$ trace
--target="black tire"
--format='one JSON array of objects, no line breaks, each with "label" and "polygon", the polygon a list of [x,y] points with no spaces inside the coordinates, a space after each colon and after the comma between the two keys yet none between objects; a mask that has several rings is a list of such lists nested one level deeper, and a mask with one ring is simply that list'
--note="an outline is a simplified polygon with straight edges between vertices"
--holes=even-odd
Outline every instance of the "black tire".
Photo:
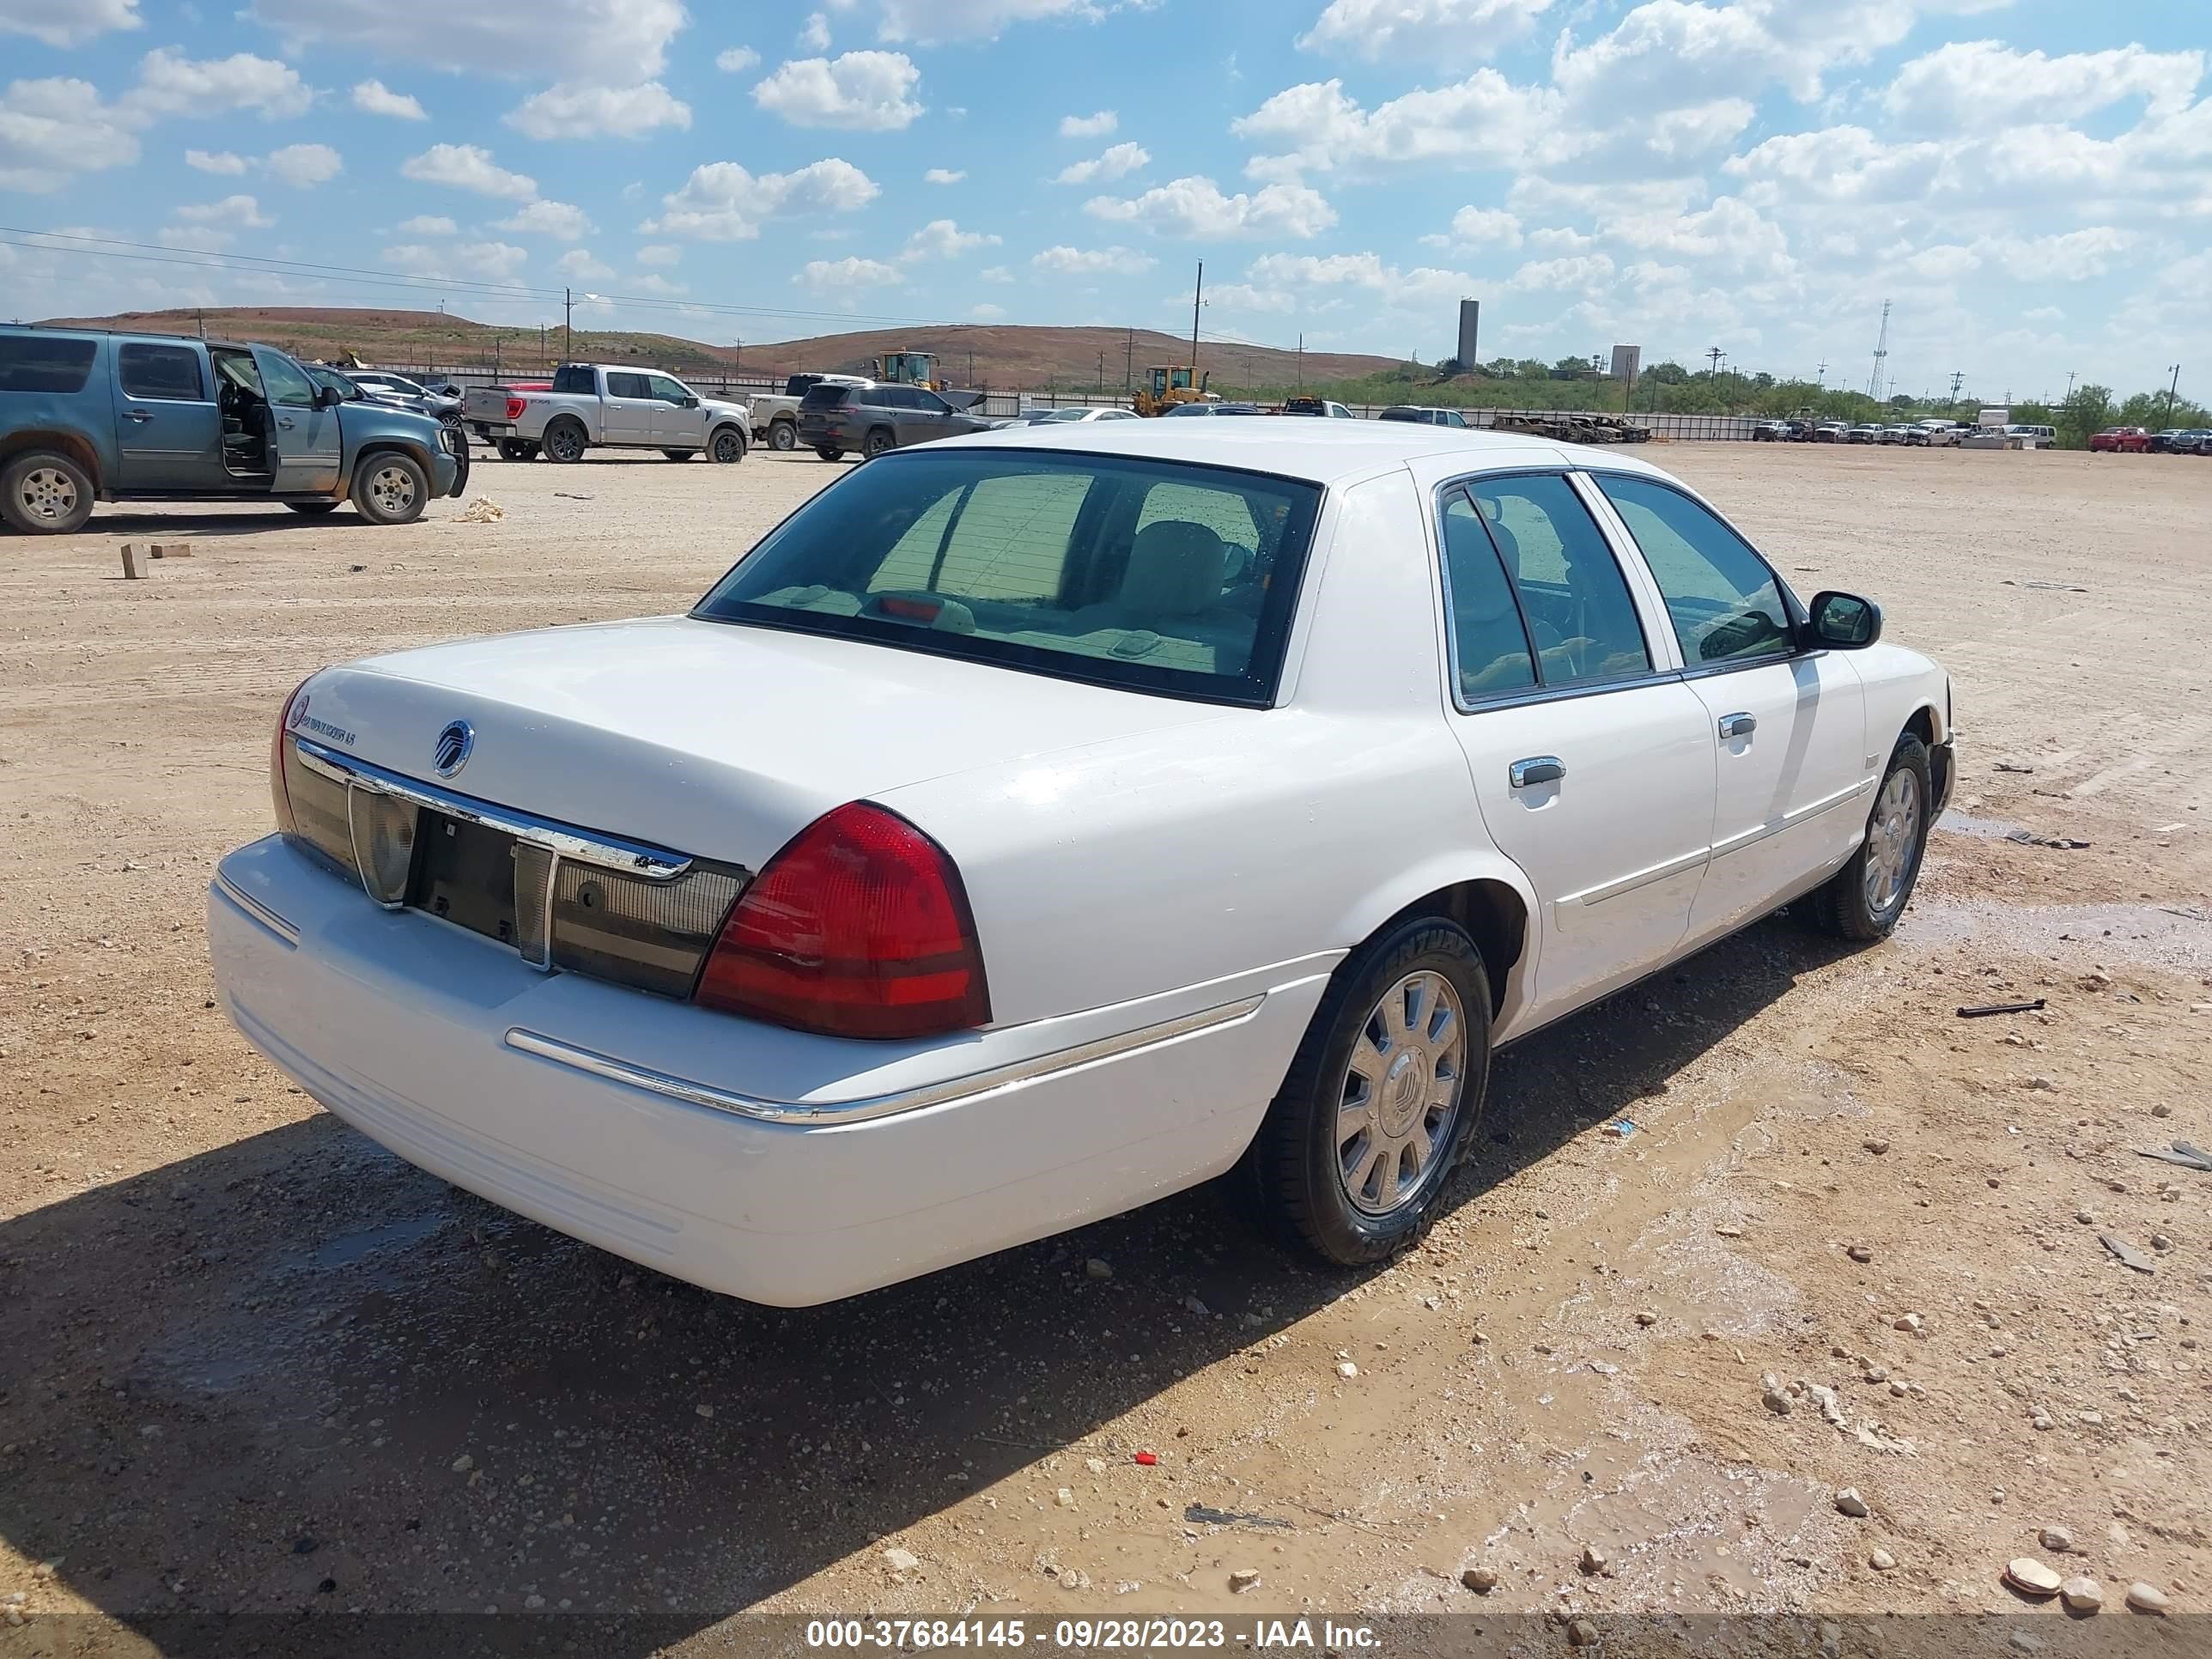
[{"label": "black tire", "polygon": [[719,464],[734,464],[744,460],[747,445],[744,436],[736,427],[724,426],[710,433],[708,453],[711,460]]},{"label": "black tire", "polygon": [[[1382,1261],[1416,1242],[1441,1212],[1452,1170],[1465,1155],[1484,1103],[1489,1073],[1492,1011],[1488,978],[1475,943],[1462,927],[1444,917],[1430,915],[1404,921],[1370,940],[1339,967],[1239,1171],[1259,1218],[1284,1242],[1337,1266],[1358,1267]],[[1456,1093],[1447,1116],[1435,1124],[1432,1155],[1420,1167],[1416,1187],[1384,1213],[1355,1206],[1340,1162],[1347,1141],[1340,1139],[1340,1114],[1345,1106],[1354,1048],[1366,1038],[1387,994],[1417,973],[1440,977],[1456,993],[1463,1017]],[[1383,1083],[1376,1083],[1376,1110],[1391,1110]],[[1398,1078],[1403,1060],[1392,1062],[1389,1078]]]},{"label": "black tire", "polygon": [[357,465],[351,495],[356,509],[371,522],[381,525],[404,525],[421,519],[431,492],[430,481],[422,466],[411,457],[399,451],[382,450],[364,457]]},{"label": "black tire", "polygon": [[285,503],[292,510],[305,516],[318,517],[334,512],[341,503],[335,501],[295,501]]},{"label": "black tire", "polygon": [[696,452],[687,449],[665,449],[662,452],[668,460],[675,462],[687,462],[692,459]]},{"label": "black tire", "polygon": [[441,425],[453,432],[458,439],[461,448],[465,451],[468,445],[468,429],[461,417],[457,413],[438,416]]},{"label": "black tire", "polygon": [[81,530],[90,517],[95,490],[90,476],[73,459],[60,453],[33,451],[15,456],[0,469],[0,519],[15,530],[26,534],[62,534]]},{"label": "black tire", "polygon": [[778,421],[772,423],[769,430],[767,441],[770,448],[779,453],[788,452],[797,447],[798,441],[795,422],[789,421]]},{"label": "black tire", "polygon": [[514,462],[523,462],[535,460],[539,453],[538,445],[517,439],[502,439],[497,441],[497,452],[503,459]]},{"label": "black tire", "polygon": [[[1928,751],[1919,738],[1909,732],[1900,738],[1878,784],[1865,840],[1835,876],[1810,896],[1807,909],[1813,924],[1822,931],[1849,940],[1868,942],[1888,937],[1910,901],[1923,863],[1929,827],[1927,808],[1933,798]],[[1908,780],[1913,821],[1905,831],[1905,866],[1892,898],[1877,907],[1869,878],[1885,847],[1894,840],[1882,831],[1895,816],[1892,807],[1893,782],[1901,775]]]},{"label": "black tire", "polygon": [[826,461],[836,461],[841,459],[845,453],[841,447],[828,446],[816,446],[816,452],[818,457]]},{"label": "black tire", "polygon": [[863,453],[865,459],[873,459],[896,447],[894,435],[889,428],[878,428],[868,431],[864,441]]},{"label": "black tire", "polygon": [[544,453],[550,460],[562,464],[573,464],[582,460],[588,444],[588,434],[581,422],[571,417],[558,417],[546,428],[543,438]]}]

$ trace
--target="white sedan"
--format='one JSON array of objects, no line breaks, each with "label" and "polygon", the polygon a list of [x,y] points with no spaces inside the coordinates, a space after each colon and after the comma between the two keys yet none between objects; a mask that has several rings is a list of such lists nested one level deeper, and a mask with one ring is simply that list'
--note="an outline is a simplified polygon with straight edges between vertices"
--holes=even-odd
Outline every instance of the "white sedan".
[{"label": "white sedan", "polygon": [[411,1162],[517,1212],[680,1279],[768,1304],[825,1302],[1042,1237],[1234,1171],[1287,1237],[1342,1265],[1384,1258],[1435,1218],[1483,1108],[1492,1051],[1795,901],[1847,939],[1878,939],[1897,922],[1954,774],[1949,682],[1927,659],[1884,641],[1875,604],[1834,592],[1802,605],[1769,562],[1692,490],[1620,452],[1419,426],[1228,418],[1176,428],[1103,423],[993,433],[879,457],[814,497],[744,556],[689,615],[459,641],[325,669],[296,689],[275,722],[270,771],[278,832],[224,859],[210,896],[210,945],[224,1005],[243,1033],[330,1109]]}]

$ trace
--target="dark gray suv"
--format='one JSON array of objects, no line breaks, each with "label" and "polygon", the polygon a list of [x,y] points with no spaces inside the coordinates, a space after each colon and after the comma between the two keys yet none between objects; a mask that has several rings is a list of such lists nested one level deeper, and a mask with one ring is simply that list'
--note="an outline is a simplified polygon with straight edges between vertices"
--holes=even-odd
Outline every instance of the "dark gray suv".
[{"label": "dark gray suv", "polygon": [[805,393],[798,409],[799,440],[825,459],[836,460],[853,450],[866,457],[939,438],[990,430],[989,419],[957,410],[939,394],[916,386],[870,383],[863,385],[817,384]]}]

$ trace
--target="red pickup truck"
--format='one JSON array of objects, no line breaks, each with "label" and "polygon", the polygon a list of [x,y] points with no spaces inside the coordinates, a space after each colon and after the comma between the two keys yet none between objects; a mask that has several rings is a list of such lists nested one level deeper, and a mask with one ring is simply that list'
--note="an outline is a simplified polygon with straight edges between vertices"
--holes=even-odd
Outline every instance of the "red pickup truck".
[{"label": "red pickup truck", "polygon": [[2092,435],[2088,441],[2088,448],[2093,453],[2148,453],[2152,436],[2147,429],[2140,427],[2114,427]]}]

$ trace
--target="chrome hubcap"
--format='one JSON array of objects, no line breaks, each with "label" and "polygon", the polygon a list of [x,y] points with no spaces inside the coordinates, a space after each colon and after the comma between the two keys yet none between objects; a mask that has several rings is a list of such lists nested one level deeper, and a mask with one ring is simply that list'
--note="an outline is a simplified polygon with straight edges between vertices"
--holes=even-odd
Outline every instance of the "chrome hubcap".
[{"label": "chrome hubcap", "polygon": [[1356,1042],[1342,1083],[1335,1137],[1339,1176],[1352,1207],[1369,1215],[1385,1216],[1417,1202],[1443,1173],[1443,1156],[1458,1110],[1465,1070],[1465,1020],[1458,994],[1443,975],[1422,971],[1401,979],[1375,1005]]},{"label": "chrome hubcap", "polygon": [[1865,892],[1869,910],[1880,916],[1896,904],[1911,875],[1919,845],[1920,809],[1917,778],[1909,770],[1901,769],[1890,775],[1879,797],[1869,823],[1865,871]]},{"label": "chrome hubcap", "polygon": [[68,475],[57,469],[42,467],[32,470],[22,478],[20,501],[28,517],[57,523],[70,516],[78,503],[78,490]]},{"label": "chrome hubcap", "polygon": [[404,513],[413,505],[416,496],[416,488],[412,476],[404,469],[393,466],[381,469],[371,477],[369,492],[381,511],[395,514]]}]

